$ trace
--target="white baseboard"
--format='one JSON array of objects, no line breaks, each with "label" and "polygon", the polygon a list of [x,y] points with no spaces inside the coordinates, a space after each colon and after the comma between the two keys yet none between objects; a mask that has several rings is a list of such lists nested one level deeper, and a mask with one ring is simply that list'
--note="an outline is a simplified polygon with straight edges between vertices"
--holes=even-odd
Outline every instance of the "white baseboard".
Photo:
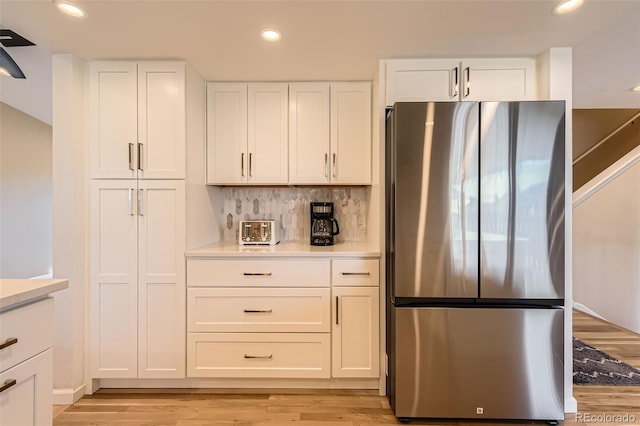
[{"label": "white baseboard", "polygon": [[190,378],[186,379],[100,379],[99,388],[163,388],[170,389],[174,388],[227,389],[373,389],[377,390],[379,385],[378,379],[294,379],[245,379],[241,378],[225,379],[205,379]]},{"label": "white baseboard", "polygon": [[78,401],[85,393],[85,385],[83,384],[74,390],[72,389],[53,389],[53,397],[52,401],[53,405],[71,405]]},{"label": "white baseboard", "polygon": [[577,413],[577,401],[574,396],[569,398],[565,399],[565,413]]},{"label": "white baseboard", "polygon": [[586,313],[592,316],[602,319],[606,321],[607,320],[600,315],[586,306],[580,303],[574,301],[573,306],[576,309]]}]

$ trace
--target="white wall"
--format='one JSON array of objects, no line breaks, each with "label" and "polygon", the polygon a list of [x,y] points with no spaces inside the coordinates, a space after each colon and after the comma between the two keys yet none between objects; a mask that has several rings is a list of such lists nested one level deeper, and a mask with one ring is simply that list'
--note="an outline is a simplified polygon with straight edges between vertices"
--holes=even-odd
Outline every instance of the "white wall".
[{"label": "white wall", "polygon": [[25,47],[11,47],[5,49],[18,65],[25,75],[26,79],[17,79],[5,77],[0,78],[0,101],[5,103],[35,118],[48,124],[52,124],[52,83],[51,66],[52,56],[50,52],[37,46],[27,46]]},{"label": "white wall", "polygon": [[54,380],[54,403],[69,404],[84,394],[84,375],[85,325],[86,289],[88,285],[88,258],[86,254],[88,239],[88,187],[87,170],[88,158],[87,149],[86,112],[87,108],[85,92],[86,64],[78,58],[67,54],[53,55],[52,67],[53,73],[53,272],[54,278],[66,278],[69,282],[69,288],[55,293]]},{"label": "white wall", "polygon": [[0,278],[29,278],[50,273],[52,261],[52,132],[51,126],[1,102],[0,105]]},{"label": "white wall", "polygon": [[634,331],[640,334],[640,214],[640,161],[605,185],[574,209],[574,275],[575,279],[574,300],[589,311],[598,315],[609,321]]}]

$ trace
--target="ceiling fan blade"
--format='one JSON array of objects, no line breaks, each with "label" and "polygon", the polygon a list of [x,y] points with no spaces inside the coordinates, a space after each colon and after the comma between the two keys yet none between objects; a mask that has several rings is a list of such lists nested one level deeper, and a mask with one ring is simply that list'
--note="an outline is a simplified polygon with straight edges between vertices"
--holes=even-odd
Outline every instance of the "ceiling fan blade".
[{"label": "ceiling fan blade", "polygon": [[13,59],[9,55],[4,48],[0,47],[0,68],[4,68],[12,77],[22,79],[26,79],[25,75]]}]

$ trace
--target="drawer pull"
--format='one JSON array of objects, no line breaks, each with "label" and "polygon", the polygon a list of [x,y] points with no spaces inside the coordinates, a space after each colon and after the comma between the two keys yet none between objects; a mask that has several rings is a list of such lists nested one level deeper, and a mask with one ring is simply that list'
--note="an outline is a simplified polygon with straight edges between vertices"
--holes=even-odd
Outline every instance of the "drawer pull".
[{"label": "drawer pull", "polygon": [[11,346],[19,342],[17,338],[7,338],[4,343],[0,344],[0,350]]},{"label": "drawer pull", "polygon": [[244,272],[243,275],[246,276],[271,276],[272,274],[271,272],[263,273],[250,273]]},{"label": "drawer pull", "polygon": [[346,276],[370,276],[370,272],[341,272],[341,275]]},{"label": "drawer pull", "polygon": [[16,379],[9,379],[11,380],[6,380],[2,386],[0,388],[0,393],[8,389],[17,384],[17,383]]},{"label": "drawer pull", "polygon": [[247,359],[272,359],[273,355],[273,354],[266,355],[262,356],[258,356],[252,355],[244,354],[244,358]]},{"label": "drawer pull", "polygon": [[244,309],[244,313],[272,313],[272,309],[264,310],[258,310]]}]

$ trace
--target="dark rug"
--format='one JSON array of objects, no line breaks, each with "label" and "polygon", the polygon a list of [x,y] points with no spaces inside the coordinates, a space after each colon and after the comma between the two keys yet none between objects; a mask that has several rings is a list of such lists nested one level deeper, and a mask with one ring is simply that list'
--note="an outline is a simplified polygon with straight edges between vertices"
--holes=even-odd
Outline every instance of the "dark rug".
[{"label": "dark rug", "polygon": [[574,384],[585,385],[640,385],[640,371],[593,347],[573,337],[573,380]]}]

